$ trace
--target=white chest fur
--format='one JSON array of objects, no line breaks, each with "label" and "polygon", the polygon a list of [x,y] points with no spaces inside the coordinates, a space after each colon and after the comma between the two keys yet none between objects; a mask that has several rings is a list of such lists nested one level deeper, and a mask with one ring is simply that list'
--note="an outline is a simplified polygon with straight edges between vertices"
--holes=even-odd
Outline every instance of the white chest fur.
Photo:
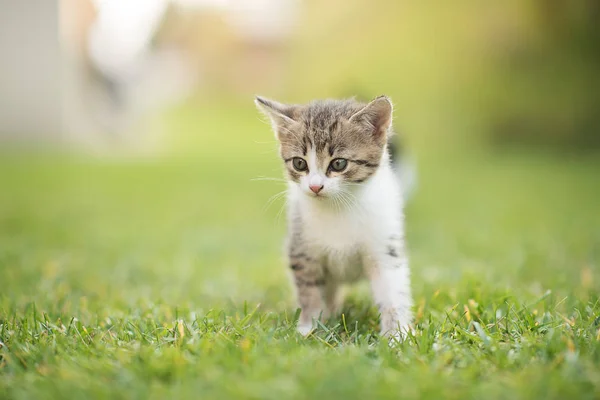
[{"label": "white chest fur", "polygon": [[301,216],[303,237],[311,250],[327,258],[329,266],[334,274],[345,280],[353,280],[359,276],[361,267],[360,263],[361,255],[368,251],[381,251],[390,238],[402,236],[402,207],[399,186],[394,173],[389,167],[382,167],[368,182],[356,187],[351,198],[344,203],[333,199],[309,197],[294,186],[290,186],[290,207]]}]

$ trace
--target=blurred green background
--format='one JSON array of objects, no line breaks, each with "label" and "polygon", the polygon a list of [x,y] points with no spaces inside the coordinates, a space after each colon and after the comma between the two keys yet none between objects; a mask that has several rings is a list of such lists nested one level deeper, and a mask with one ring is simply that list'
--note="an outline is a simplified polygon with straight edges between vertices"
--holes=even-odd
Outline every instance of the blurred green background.
[{"label": "blurred green background", "polygon": [[[168,395],[248,398],[363,397],[496,397],[593,398],[599,396],[600,184],[600,78],[600,7],[596,1],[508,1],[500,3],[411,1],[247,2],[143,2],[121,14],[132,18],[148,7],[158,7],[141,46],[118,35],[110,41],[111,26],[118,32],[119,7],[65,0],[57,3],[62,79],[51,105],[61,103],[61,120],[41,128],[28,125],[39,116],[33,111],[0,123],[0,394],[8,398],[79,397],[144,398]],[[333,321],[306,341],[293,333],[295,307],[282,253],[285,225],[284,200],[271,198],[286,187],[263,177],[281,178],[281,165],[270,126],[252,105],[255,93],[289,102],[305,102],[314,98],[389,95],[395,104],[395,127],[417,165],[418,185],[406,211],[418,337],[396,353],[376,341],[377,316],[364,286],[354,289],[344,309],[345,320]],[[23,87],[24,104],[6,91],[0,97],[6,107],[38,102],[34,86]],[[16,55],[0,71],[8,77],[12,64],[21,74],[27,58]],[[35,70],[44,70],[42,53],[32,53]],[[150,22],[132,20],[131,27],[146,27]],[[111,53],[120,41],[134,44]],[[24,51],[35,52],[35,41]]]}]

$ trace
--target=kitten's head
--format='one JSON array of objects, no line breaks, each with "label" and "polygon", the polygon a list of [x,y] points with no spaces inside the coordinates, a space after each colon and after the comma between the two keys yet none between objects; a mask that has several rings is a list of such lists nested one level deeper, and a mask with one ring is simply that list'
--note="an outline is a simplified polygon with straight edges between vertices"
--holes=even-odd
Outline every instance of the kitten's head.
[{"label": "kitten's head", "polygon": [[280,144],[280,155],[284,161],[289,179],[300,187],[306,195],[316,198],[326,198],[341,195],[370,178],[379,168],[391,130],[392,114],[392,104],[387,97],[381,96],[366,104],[351,100],[332,100],[314,101],[306,105],[287,105],[256,96],[255,104],[270,118],[276,137]]}]

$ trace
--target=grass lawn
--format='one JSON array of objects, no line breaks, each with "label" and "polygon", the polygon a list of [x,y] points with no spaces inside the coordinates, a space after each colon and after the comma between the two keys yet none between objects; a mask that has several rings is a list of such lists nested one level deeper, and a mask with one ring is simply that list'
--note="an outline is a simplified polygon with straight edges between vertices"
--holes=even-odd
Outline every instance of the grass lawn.
[{"label": "grass lawn", "polygon": [[[417,328],[416,336],[392,349],[377,336],[378,316],[364,285],[351,289],[341,317],[331,320],[306,340],[294,332],[297,315],[282,255],[285,218],[278,218],[281,200],[264,209],[269,197],[283,189],[277,182],[251,180],[260,176],[279,176],[279,164],[271,144],[256,143],[257,138],[272,139],[267,127],[251,116],[229,123],[230,135],[205,135],[194,155],[134,160],[111,160],[75,157],[2,155],[0,161],[0,398],[30,399],[53,398],[254,398],[259,399],[330,398],[561,398],[600,398],[600,159],[526,154],[467,155],[438,162],[434,157],[421,159],[419,189],[406,210]],[[183,123],[176,130],[195,129]]]}]

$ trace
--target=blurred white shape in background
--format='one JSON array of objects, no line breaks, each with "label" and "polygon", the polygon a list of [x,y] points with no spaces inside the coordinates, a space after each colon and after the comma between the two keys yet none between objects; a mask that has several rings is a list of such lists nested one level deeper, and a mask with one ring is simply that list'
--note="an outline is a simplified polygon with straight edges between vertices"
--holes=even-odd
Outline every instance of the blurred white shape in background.
[{"label": "blurred white shape in background", "polygon": [[248,42],[277,42],[285,40],[291,31],[296,13],[296,0],[93,0],[97,10],[97,17],[90,29],[88,39],[88,53],[90,61],[101,76],[105,92],[95,97],[104,101],[95,105],[97,121],[109,131],[117,131],[121,137],[127,134],[129,124],[143,113],[188,95],[200,77],[193,71],[184,53],[176,48],[153,48],[152,43],[170,3],[174,3],[181,10],[219,10],[237,35]]},{"label": "blurred white shape in background", "polygon": [[[136,76],[154,35],[160,24],[169,3],[169,0],[94,0],[98,12],[96,20],[90,30],[89,39],[89,56],[93,63],[106,75],[117,80],[126,80]],[[296,0],[172,0],[183,8],[211,8],[226,11],[226,18],[240,35],[250,40],[265,41],[286,39],[292,28],[296,13]]]},{"label": "blurred white shape in background", "polygon": [[168,0],[94,0],[98,15],[89,30],[87,51],[89,59],[99,76],[100,83],[96,88],[94,115],[96,121],[104,129],[118,137],[120,142],[142,142],[150,139],[139,131],[135,137],[131,137],[131,124],[138,121],[143,114],[147,114],[158,108],[187,95],[194,86],[195,77],[187,61],[184,53],[175,48],[153,48],[152,43],[159,28],[169,4]]},{"label": "blurred white shape in background", "polygon": [[167,0],[94,0],[97,10],[97,17],[90,29],[88,50],[91,61],[105,74],[113,79],[122,80],[130,79],[135,76],[143,57],[147,51],[150,43],[161,21],[168,4]]},{"label": "blurred white shape in background", "polygon": [[297,17],[300,0],[172,0],[183,9],[193,10],[210,9],[225,11],[225,18],[240,36],[252,41],[282,41],[287,39],[294,27]]},{"label": "blurred white shape in background", "polygon": [[287,40],[293,29],[297,15],[298,1],[294,0],[232,0],[229,5],[230,9],[229,20],[238,33],[251,40],[264,42],[269,41],[277,42]]},{"label": "blurred white shape in background", "polygon": [[[205,65],[195,65],[189,49],[177,42],[156,40],[170,6],[175,4],[177,12],[193,11],[197,14],[217,11],[238,41],[236,47],[226,47],[237,52],[231,60],[243,79],[250,68],[267,73],[272,81],[272,68],[282,63],[278,51],[291,34],[297,13],[298,0],[1,0],[0,25],[0,53],[3,63],[0,73],[0,140],[14,138],[28,145],[41,140],[98,149],[111,149],[141,145],[146,148],[153,135],[150,129],[132,129],[133,125],[159,108],[181,99],[198,89],[198,82],[212,80],[212,73],[230,70],[221,64],[203,68],[214,60],[201,54],[194,59]],[[248,86],[236,85],[236,76],[225,75],[225,81],[234,82],[222,90],[248,90]],[[204,31],[204,42],[223,44]]]}]

